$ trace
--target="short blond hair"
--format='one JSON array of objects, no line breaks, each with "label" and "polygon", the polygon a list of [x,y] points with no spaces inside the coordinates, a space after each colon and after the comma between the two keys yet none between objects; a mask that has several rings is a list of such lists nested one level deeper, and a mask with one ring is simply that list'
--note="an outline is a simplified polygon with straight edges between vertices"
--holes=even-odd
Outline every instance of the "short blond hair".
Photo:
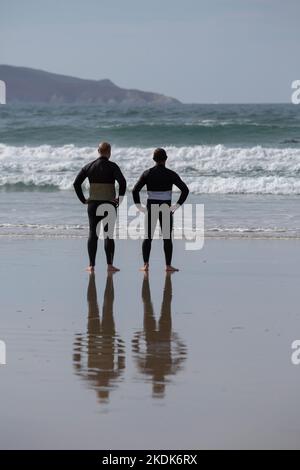
[{"label": "short blond hair", "polygon": [[98,151],[100,155],[105,155],[110,154],[111,150],[111,145],[107,142],[101,142],[98,147]]}]

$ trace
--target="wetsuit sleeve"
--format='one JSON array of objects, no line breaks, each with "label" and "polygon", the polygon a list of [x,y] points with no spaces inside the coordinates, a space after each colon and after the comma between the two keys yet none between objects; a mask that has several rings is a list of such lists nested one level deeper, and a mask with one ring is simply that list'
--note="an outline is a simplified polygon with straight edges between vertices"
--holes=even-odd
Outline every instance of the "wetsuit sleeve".
[{"label": "wetsuit sleeve", "polygon": [[132,191],[134,203],[136,204],[140,204],[140,194],[139,194],[142,188],[145,186],[146,182],[145,173],[143,173],[134,187]]},{"label": "wetsuit sleeve", "polygon": [[123,197],[125,194],[127,185],[126,180],[119,167],[116,164],[115,173],[114,171],[115,180],[118,182],[119,186],[119,197]]},{"label": "wetsuit sleeve", "polygon": [[82,189],[82,185],[87,176],[87,174],[85,168],[82,168],[82,169],[77,176],[74,182],[73,186],[77,195],[77,196],[82,203],[85,204],[86,204],[87,201],[83,193]]},{"label": "wetsuit sleeve", "polygon": [[177,173],[174,173],[173,184],[179,188],[181,190],[181,194],[177,202],[178,205],[182,205],[185,201],[187,199],[189,192],[189,190],[187,186],[179,176]]}]

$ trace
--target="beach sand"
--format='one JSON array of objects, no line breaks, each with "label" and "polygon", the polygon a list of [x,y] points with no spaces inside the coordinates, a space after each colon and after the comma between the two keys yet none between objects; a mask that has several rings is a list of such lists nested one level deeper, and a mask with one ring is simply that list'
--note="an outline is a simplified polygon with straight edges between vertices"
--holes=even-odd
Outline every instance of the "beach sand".
[{"label": "beach sand", "polygon": [[1,262],[0,339],[6,342],[7,364],[0,367],[1,394],[0,407],[0,449],[174,449],[247,448],[300,448],[300,413],[299,406],[300,366],[291,365],[292,342],[300,337],[300,292],[299,288],[300,240],[207,240],[202,251],[185,251],[183,242],[175,242],[174,265],[182,269],[167,280],[163,271],[162,244],[154,241],[149,279],[144,280],[138,268],[141,264],[141,242],[119,241],[116,248],[116,263],[122,270],[111,279],[106,278],[103,249],[100,241],[95,283],[84,270],[86,263],[86,241],[82,239],[49,240],[11,239],[3,237],[0,246]]}]

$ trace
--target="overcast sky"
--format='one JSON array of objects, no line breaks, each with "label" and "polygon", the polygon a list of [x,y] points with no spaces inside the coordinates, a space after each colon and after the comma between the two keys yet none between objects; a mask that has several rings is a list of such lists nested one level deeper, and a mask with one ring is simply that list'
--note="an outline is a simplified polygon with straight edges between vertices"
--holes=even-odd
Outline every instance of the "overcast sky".
[{"label": "overcast sky", "polygon": [[164,93],[186,102],[290,102],[292,80],[300,79],[299,55],[300,51],[300,0],[25,0],[0,0],[0,63],[26,66],[86,78],[109,78],[120,86]]}]

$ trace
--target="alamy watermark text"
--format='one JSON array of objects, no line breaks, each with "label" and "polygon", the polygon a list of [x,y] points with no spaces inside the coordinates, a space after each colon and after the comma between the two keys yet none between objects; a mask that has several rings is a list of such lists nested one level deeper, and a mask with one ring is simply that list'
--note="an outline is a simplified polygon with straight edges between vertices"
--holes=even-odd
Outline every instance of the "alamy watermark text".
[{"label": "alamy watermark text", "polygon": [[0,80],[0,105],[2,104],[6,104],[6,85],[4,81]]},{"label": "alamy watermark text", "polygon": [[4,341],[0,340],[0,366],[6,364],[6,345]]}]

